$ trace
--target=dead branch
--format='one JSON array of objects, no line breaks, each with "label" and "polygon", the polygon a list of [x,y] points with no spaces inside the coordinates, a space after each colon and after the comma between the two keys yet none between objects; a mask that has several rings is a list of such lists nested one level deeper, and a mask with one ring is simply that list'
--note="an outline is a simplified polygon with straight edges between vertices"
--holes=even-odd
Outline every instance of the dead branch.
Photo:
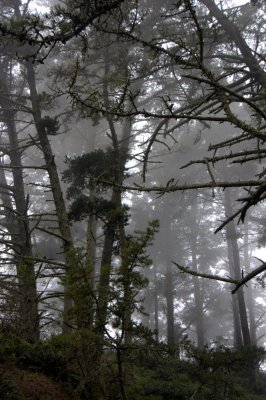
[{"label": "dead branch", "polygon": [[173,261],[171,262],[178,267],[178,269],[185,273],[207,279],[219,281],[237,285],[234,288],[230,293],[235,294],[239,288],[246,284],[249,281],[261,273],[266,270],[266,262],[261,260],[257,258],[258,260],[262,262],[262,263],[259,267],[252,271],[240,280],[238,280],[230,278],[222,277],[218,275],[207,274],[194,271],[193,271],[186,267],[182,266],[177,263]]},{"label": "dead branch", "polygon": [[220,281],[224,282],[238,285],[240,282],[237,280],[230,278],[220,277],[222,276],[216,275],[206,274],[193,271],[186,267],[184,267],[180,265],[173,261],[171,262],[179,268],[183,273],[187,273],[191,275],[200,277],[213,280]]}]

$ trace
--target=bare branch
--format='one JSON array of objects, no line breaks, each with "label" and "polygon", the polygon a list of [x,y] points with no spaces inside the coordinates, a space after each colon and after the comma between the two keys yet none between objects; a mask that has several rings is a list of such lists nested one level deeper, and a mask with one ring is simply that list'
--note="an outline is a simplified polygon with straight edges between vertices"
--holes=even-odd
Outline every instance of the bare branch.
[{"label": "bare branch", "polygon": [[238,285],[239,283],[240,282],[236,280],[231,278],[227,278],[216,275],[206,274],[193,271],[186,267],[184,267],[180,265],[173,261],[172,262],[173,264],[177,266],[179,270],[180,270],[184,273],[187,273],[191,275],[200,277],[212,280],[214,280],[229,283]]}]

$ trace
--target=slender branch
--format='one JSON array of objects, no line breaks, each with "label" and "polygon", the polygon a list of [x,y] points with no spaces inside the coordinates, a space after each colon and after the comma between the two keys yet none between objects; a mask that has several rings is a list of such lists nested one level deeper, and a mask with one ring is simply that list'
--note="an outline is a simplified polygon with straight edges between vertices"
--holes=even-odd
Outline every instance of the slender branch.
[{"label": "slender branch", "polygon": [[261,158],[265,156],[266,156],[266,150],[260,150],[254,149],[256,150],[243,151],[234,153],[232,152],[228,154],[226,154],[222,156],[209,157],[199,160],[193,160],[186,164],[180,167],[180,169],[183,169],[194,164],[206,164],[206,162],[214,164],[215,163],[224,160],[226,160],[239,157],[244,157],[241,159],[232,161],[233,163],[238,162],[244,162],[244,160],[250,160],[247,158],[248,159],[243,158],[249,155],[257,155],[261,157]]},{"label": "slender branch", "polygon": [[179,270],[180,270],[184,273],[187,273],[191,275],[200,277],[212,280],[214,280],[229,283],[239,285],[240,282],[237,280],[231,278],[227,278],[216,275],[206,274],[193,271],[186,267],[184,267],[180,265],[173,261],[172,262],[173,264],[177,266]]},{"label": "slender branch", "polygon": [[[214,186],[214,181],[203,183],[189,184],[185,184],[181,185],[177,183],[178,184],[172,184],[164,186],[143,186],[136,183],[132,184],[135,186],[129,185],[119,185],[114,182],[104,180],[100,179],[94,179],[98,183],[103,183],[108,186],[118,186],[122,189],[126,191],[152,192],[160,194],[168,193],[178,191],[192,190],[203,189],[212,189]],[[253,186],[259,187],[265,184],[265,180],[250,180],[244,181],[238,180],[240,181],[216,181],[215,183],[215,187],[225,188],[230,187],[255,187]]]},{"label": "slender branch", "polygon": [[222,277],[218,275],[207,274],[194,271],[193,271],[186,267],[184,267],[173,261],[171,262],[175,265],[184,273],[195,276],[207,279],[219,281],[237,285],[234,288],[230,293],[235,294],[239,288],[246,284],[249,281],[264,271],[266,271],[266,262],[261,260],[256,257],[258,260],[262,262],[263,263],[259,267],[252,271],[240,280],[234,280],[236,279]]}]

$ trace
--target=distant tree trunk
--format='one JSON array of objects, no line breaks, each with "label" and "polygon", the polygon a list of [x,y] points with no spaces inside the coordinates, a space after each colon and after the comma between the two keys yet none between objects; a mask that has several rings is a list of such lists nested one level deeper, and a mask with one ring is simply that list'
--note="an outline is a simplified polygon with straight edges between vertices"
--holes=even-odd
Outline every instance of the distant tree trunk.
[{"label": "distant tree trunk", "polygon": [[[234,347],[236,348],[240,348],[243,346],[242,331],[241,332],[240,316],[237,296],[231,294],[232,298],[232,306],[233,316],[234,336]],[[229,264],[230,276],[234,277],[234,269],[232,259],[232,254],[230,253],[230,249],[229,245],[227,246],[228,250],[228,258]],[[234,285],[232,285],[233,289]]]},{"label": "distant tree trunk", "polygon": [[[235,222],[231,221],[226,225],[226,237],[229,249],[229,254],[233,256],[231,262],[234,268],[234,279],[241,280],[242,276],[241,272],[239,251],[237,241],[237,235],[234,223]],[[248,348],[252,347],[251,346],[251,341],[247,315],[245,302],[244,295],[243,287],[241,287],[236,294],[238,301],[239,312],[243,341],[243,345]],[[224,194],[224,201],[226,218],[233,214],[231,203],[230,193],[228,189],[225,189]]]},{"label": "distant tree trunk", "polygon": [[170,349],[172,348],[175,343],[175,330],[174,309],[174,303],[173,282],[173,277],[171,261],[167,256],[166,265],[165,286],[166,306],[167,328],[167,343]]},{"label": "distant tree trunk", "polygon": [[194,276],[193,279],[194,291],[195,303],[196,323],[197,344],[198,348],[203,348],[205,343],[204,330],[203,308],[203,305],[201,289],[199,279],[198,277]]},{"label": "distant tree trunk", "polygon": [[157,268],[155,266],[154,277],[154,321],[155,339],[158,343],[159,341],[159,301],[158,286],[158,282],[156,272]]},{"label": "distant tree trunk", "polygon": [[[198,348],[203,348],[205,343],[204,322],[203,299],[203,294],[200,280],[198,276],[193,276],[192,279],[193,284],[194,304],[194,316],[196,333],[197,343]],[[194,220],[191,225],[189,234],[188,239],[190,250],[192,267],[195,272],[198,272],[198,262],[197,257],[199,253],[198,242],[199,238],[198,225],[199,227],[201,217],[200,217],[198,201],[198,196],[196,193],[194,200],[195,200],[194,207]]]},{"label": "distant tree trunk", "polygon": [[87,246],[86,267],[86,271],[87,275],[88,283],[90,287],[89,290],[91,291],[88,308],[88,327],[89,329],[93,327],[94,316],[95,308],[95,269],[96,247],[97,221],[95,217],[92,213],[89,217],[87,225]]},{"label": "distant tree trunk", "polygon": [[172,254],[172,247],[173,247],[171,235],[171,216],[169,212],[167,215],[162,218],[161,225],[161,231],[163,235],[162,252],[162,260],[164,264],[165,268],[164,292],[166,303],[166,325],[167,333],[166,331],[167,344],[169,348],[169,351],[172,351],[175,343],[175,329],[174,306],[174,296],[173,277],[173,273],[171,260]]},{"label": "distant tree trunk", "polygon": [[151,313],[153,302],[154,298],[153,297],[154,293],[149,290],[149,288],[146,288],[144,298],[145,296],[144,303],[144,309],[142,314],[141,312],[141,322],[145,328],[152,328],[154,324],[154,321],[152,320]]},{"label": "distant tree trunk", "polygon": [[250,329],[251,345],[253,346],[257,346],[256,324],[255,318],[254,307],[254,303],[253,294],[251,286],[249,286],[246,288],[247,298],[247,302],[249,314],[249,323]]},{"label": "distant tree trunk", "polygon": [[[250,281],[248,285],[245,289],[246,294],[247,298],[247,302],[249,314],[249,319],[250,333],[252,347],[257,345],[256,329],[256,325],[254,309],[254,302],[252,288],[252,284]],[[249,239],[248,222],[246,221],[244,225],[244,262],[245,270],[246,274],[250,272],[250,267],[249,246]]]},{"label": "distant tree trunk", "polygon": [[[195,310],[194,308],[195,316],[196,332],[197,340],[197,344],[198,348],[203,348],[205,343],[204,332],[204,323],[203,304],[203,300],[202,291],[199,279],[196,275],[192,277],[193,281],[194,294]],[[197,241],[192,232],[191,243],[191,250],[193,270],[197,272],[198,269],[196,253],[197,251]]]}]

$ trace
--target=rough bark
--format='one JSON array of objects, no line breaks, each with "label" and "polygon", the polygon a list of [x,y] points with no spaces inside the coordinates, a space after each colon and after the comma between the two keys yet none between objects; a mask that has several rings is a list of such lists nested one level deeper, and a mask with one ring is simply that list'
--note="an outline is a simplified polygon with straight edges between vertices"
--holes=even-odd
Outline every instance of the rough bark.
[{"label": "rough bark", "polygon": [[166,217],[165,215],[161,223],[161,229],[163,233],[163,241],[162,246],[164,250],[162,255],[165,267],[165,278],[164,285],[166,305],[166,324],[167,332],[166,330],[167,343],[170,352],[173,351],[173,347],[176,342],[175,328],[174,305],[174,293],[173,276],[172,263],[171,261],[173,244],[171,241],[171,217],[170,212]]},{"label": "rough bark", "polygon": [[96,240],[97,222],[95,217],[92,213],[89,217],[87,225],[87,249],[86,268],[88,283],[90,287],[89,288],[91,292],[88,309],[88,328],[92,328],[94,319],[95,307],[95,270],[96,248]]},{"label": "rough bark", "polygon": [[[234,347],[237,348],[241,348],[243,345],[242,333],[241,329],[240,318],[238,302],[238,299],[236,295],[232,295],[232,306],[233,316],[234,336]],[[228,242],[227,243],[228,261],[229,265],[230,277],[234,277],[235,274],[234,271],[232,252]],[[234,285],[231,286],[234,287]]]},{"label": "rough bark", "polygon": [[[226,225],[226,237],[228,245],[230,249],[228,253],[232,255],[232,260],[231,260],[234,270],[234,278],[237,280],[241,280],[242,275],[241,273],[241,269],[239,251],[237,240],[237,234],[233,220]],[[237,294],[238,303],[241,328],[243,340],[243,345],[248,348],[252,347],[251,346],[251,341],[249,328],[246,307],[245,303],[243,287],[238,289]],[[225,213],[227,217],[233,214],[232,210],[231,201],[229,189],[225,189],[224,193],[224,197]]]},{"label": "rough bark", "polygon": [[[95,322],[95,328],[102,340],[105,331],[106,321],[107,321],[108,303],[110,299],[110,285],[111,263],[113,249],[113,245],[115,237],[115,232],[113,224],[109,220],[105,229],[105,233],[102,253],[101,260],[100,277],[98,286],[97,301],[97,306]],[[112,197],[114,197],[114,192]]]},{"label": "rough bark", "polygon": [[49,176],[53,199],[56,211],[59,228],[65,260],[65,287],[64,310],[64,322],[63,327],[64,331],[71,330],[71,324],[67,319],[67,315],[72,306],[72,301],[68,293],[68,269],[70,268],[73,261],[71,256],[71,252],[74,248],[70,226],[63,194],[54,155],[52,150],[46,130],[43,123],[36,83],[35,72],[32,62],[26,61],[25,63],[28,83],[30,91],[30,98],[32,106],[32,113],[41,148],[44,156],[46,170]]},{"label": "rough bark", "polygon": [[201,290],[199,280],[199,278],[195,276],[193,278],[194,293],[195,303],[196,329],[197,341],[197,343],[198,348],[204,348],[205,341],[204,334],[204,329],[203,308],[203,304]]},{"label": "rough bark", "polygon": [[173,276],[172,269],[171,260],[168,259],[166,262],[165,288],[166,304],[167,329],[167,343],[170,350],[174,345],[175,343],[175,336],[174,305],[173,284]]},{"label": "rough bark", "polygon": [[[197,344],[198,348],[203,348],[205,343],[204,332],[204,325],[203,302],[202,291],[198,275],[193,277],[193,286],[194,296],[195,310],[194,308],[195,316],[196,333],[197,339]],[[197,272],[198,270],[197,259],[196,255],[197,249],[197,240],[192,233],[191,244],[191,248],[192,262],[193,270]]]},{"label": "rough bark", "polygon": [[154,279],[154,321],[155,339],[158,343],[159,341],[159,303],[158,286],[158,282],[156,274],[156,270],[155,268]]},{"label": "rough bark", "polygon": [[[251,282],[249,282],[245,289],[247,298],[247,302],[249,318],[249,321],[250,333],[252,347],[257,345],[256,325],[254,307],[253,291],[252,290]],[[249,241],[248,222],[246,221],[244,225],[244,262],[245,270],[246,274],[250,272],[250,267],[249,246]]]},{"label": "rough bark", "polygon": [[[15,121],[16,117],[16,112],[12,105],[12,101],[9,95],[7,82],[4,81],[4,72],[2,69],[1,73],[2,79],[0,83],[1,87],[0,105],[2,109],[2,119],[7,128],[9,144],[8,152],[13,179],[12,197],[14,201],[14,207],[11,197],[10,192],[2,192],[1,196],[5,209],[7,221],[7,226],[13,242],[14,262],[16,267],[18,283],[19,303],[20,334],[24,338],[33,342],[39,340],[39,322],[37,296],[36,280],[31,238],[31,233],[28,214],[29,199],[25,193],[20,144],[18,139]],[[2,180],[5,180],[4,172],[1,170]]]}]

